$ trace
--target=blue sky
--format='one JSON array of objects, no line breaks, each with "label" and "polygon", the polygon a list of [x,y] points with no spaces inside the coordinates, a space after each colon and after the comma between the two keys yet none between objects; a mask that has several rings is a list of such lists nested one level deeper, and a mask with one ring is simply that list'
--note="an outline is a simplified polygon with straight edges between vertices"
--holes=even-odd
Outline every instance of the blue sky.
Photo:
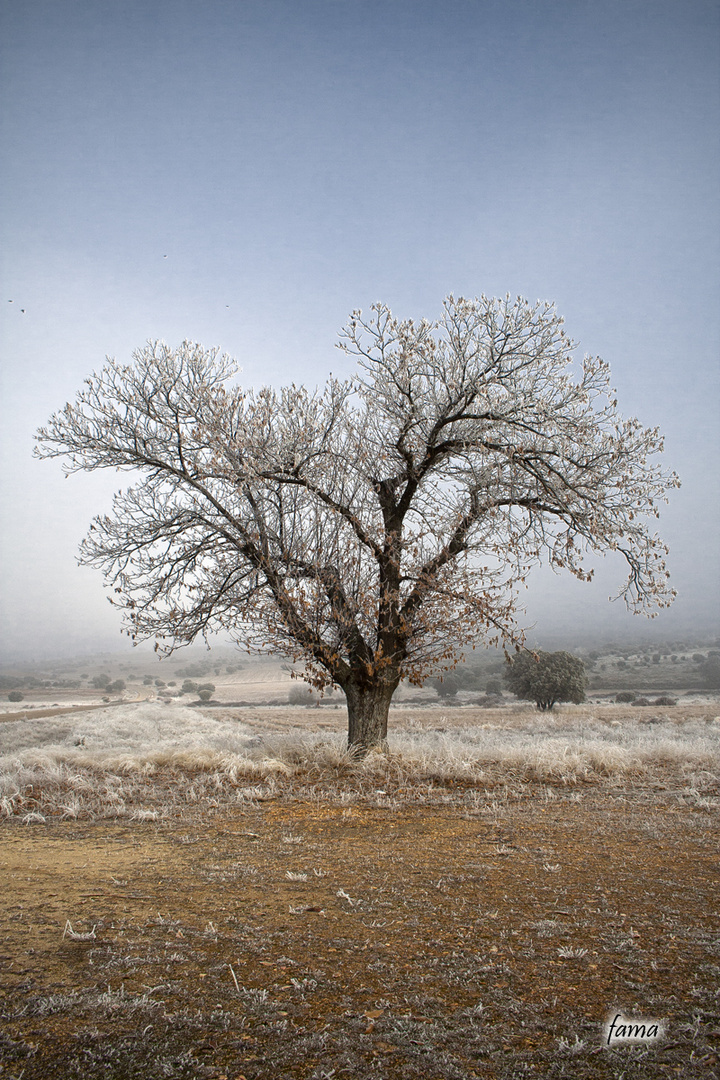
[{"label": "blue sky", "polygon": [[131,0],[125,3],[3,0],[2,11],[2,291],[0,298],[2,385],[3,655],[120,645],[119,627],[96,572],[75,566],[75,551],[94,513],[106,508],[118,477],[80,476],[64,481],[57,463],[32,461],[32,434],[109,354],[123,359],[150,337],[218,344],[239,359],[245,383],[319,382],[349,369],[333,343],[350,310],[382,299],[399,315],[435,317],[445,294],[512,294],[555,300],[580,348],[609,360],[623,410],[666,432],[666,461],[684,480],[661,519],[679,599],[674,609],[650,625],[605,602],[621,571],[610,567],[590,589],[540,574],[528,595],[529,619],[544,627],[602,627],[609,634],[687,635],[694,625],[718,628],[719,439],[718,211],[720,7],[704,0],[527,2],[367,0]]}]

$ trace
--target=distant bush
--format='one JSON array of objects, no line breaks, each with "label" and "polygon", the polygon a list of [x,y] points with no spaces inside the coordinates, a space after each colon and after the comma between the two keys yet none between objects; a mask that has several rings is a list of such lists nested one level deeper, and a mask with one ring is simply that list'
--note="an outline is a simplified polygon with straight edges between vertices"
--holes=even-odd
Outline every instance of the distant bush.
[{"label": "distant bush", "polygon": [[112,681],[109,675],[104,674],[100,674],[93,677],[92,682],[92,686],[97,689],[103,689],[109,685]]},{"label": "distant bush", "polygon": [[622,691],[616,695],[615,702],[619,704],[626,703],[630,703],[634,702],[637,696],[633,691]]},{"label": "distant bush", "polygon": [[212,694],[216,688],[214,684],[207,682],[208,683],[199,684],[197,688],[200,693],[204,691],[208,691]]},{"label": "distant bush", "polygon": [[15,690],[16,691],[11,691],[8,695],[8,700],[12,702],[19,702],[24,699],[24,695],[19,691]]},{"label": "distant bush", "polygon": [[196,692],[199,688],[197,683],[187,679],[183,683],[181,689],[183,693],[191,693]]},{"label": "distant bush", "polygon": [[198,692],[198,696],[202,702],[206,702],[211,700],[212,696],[212,691],[207,689],[203,689]]},{"label": "distant bush", "polygon": [[501,680],[498,678],[493,678],[487,681],[485,689],[487,695],[496,696],[502,695],[503,687]]},{"label": "distant bush", "polygon": [[494,694],[489,694],[481,695],[471,700],[471,704],[485,708],[496,708],[505,704],[504,699],[501,694]]},{"label": "distant bush", "polygon": [[126,687],[125,681],[122,679],[118,679],[113,682],[109,683],[105,688],[107,692],[111,692],[116,693],[122,692]]},{"label": "distant bush", "polygon": [[551,710],[556,702],[580,703],[585,700],[585,690],[587,686],[587,677],[583,662],[569,653],[523,652],[510,662],[505,673],[505,680],[511,692],[521,699],[534,701],[539,710]]},{"label": "distant bush", "polygon": [[699,666],[699,673],[703,686],[708,689],[716,689],[720,688],[720,655],[714,652],[708,654],[707,659]]},{"label": "distant bush", "polygon": [[175,674],[182,677],[196,678],[205,675],[212,670],[212,664],[206,661],[204,662],[198,662],[187,665],[185,668],[175,670]]},{"label": "distant bush", "polygon": [[669,696],[665,695],[661,695],[654,700],[652,704],[656,706],[673,706],[677,705],[677,700]]},{"label": "distant bush", "polygon": [[442,678],[434,678],[430,680],[430,684],[432,685],[440,699],[443,700],[456,696],[460,687],[460,680],[453,672],[445,674]]},{"label": "distant bush", "polygon": [[293,684],[288,693],[288,702],[292,705],[311,705],[315,703],[315,699],[313,693],[312,688],[306,684]]}]

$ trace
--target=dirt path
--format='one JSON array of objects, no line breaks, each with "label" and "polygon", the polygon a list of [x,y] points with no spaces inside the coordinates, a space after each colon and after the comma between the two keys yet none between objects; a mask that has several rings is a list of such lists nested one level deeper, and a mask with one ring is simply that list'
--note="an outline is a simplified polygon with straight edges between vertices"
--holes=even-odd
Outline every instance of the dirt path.
[{"label": "dirt path", "polygon": [[8,712],[0,713],[0,723],[18,720],[31,720],[48,717],[82,712],[103,710],[130,704],[138,704],[150,699],[140,697],[129,699],[123,699],[104,703],[80,704],[42,708],[27,709],[15,712]]},{"label": "dirt path", "polygon": [[[716,1076],[718,1068],[720,953],[718,946],[720,871],[708,814],[667,805],[647,809],[597,791],[580,800],[523,801],[486,815],[423,806],[389,809],[281,800],[179,826],[166,823],[7,825],[2,836],[2,1007],[6,1025],[0,1043],[3,1077],[43,1078],[205,1077],[254,1080],[267,1077],[512,1078],[524,1075],[594,1077]],[[657,1045],[602,1047],[602,1025],[612,1011],[667,1020],[667,1036]],[[87,941],[62,934],[68,919],[75,935],[95,932]]]}]

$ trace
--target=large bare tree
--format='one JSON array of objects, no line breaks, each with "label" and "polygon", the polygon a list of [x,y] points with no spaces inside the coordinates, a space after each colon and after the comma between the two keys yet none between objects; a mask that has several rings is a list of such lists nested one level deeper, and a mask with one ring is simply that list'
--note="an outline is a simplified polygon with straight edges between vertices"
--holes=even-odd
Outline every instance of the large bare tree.
[{"label": "large bare tree", "polygon": [[338,684],[347,697],[350,746],[362,752],[386,739],[389,704],[402,678],[418,683],[454,665],[464,645],[482,638],[513,645],[522,640],[514,616],[516,593],[532,565],[544,559],[584,580],[591,577],[582,560],[588,552],[620,551],[629,573],[620,593],[632,610],[649,612],[672,601],[664,559],[666,549],[647,527],[666,491],[679,482],[655,460],[663,445],[658,431],[619,417],[605,362],[587,356],[575,371],[573,349],[553,305],[522,300],[447,298],[439,321],[399,321],[381,304],[365,319],[355,311],[339,345],[358,360],[358,373],[346,382],[331,378],[321,392],[301,386],[247,391],[236,385],[230,358],[186,341],[177,350],[155,341],[136,353],[131,367],[110,360],[38,435],[40,457],[68,456],[67,472],[108,468],[140,472],[140,482],[115,496],[112,514],[96,518],[81,549],[81,562],[103,568],[134,641],[152,638],[166,651],[218,630],[245,648],[277,651],[303,663],[315,686]]}]

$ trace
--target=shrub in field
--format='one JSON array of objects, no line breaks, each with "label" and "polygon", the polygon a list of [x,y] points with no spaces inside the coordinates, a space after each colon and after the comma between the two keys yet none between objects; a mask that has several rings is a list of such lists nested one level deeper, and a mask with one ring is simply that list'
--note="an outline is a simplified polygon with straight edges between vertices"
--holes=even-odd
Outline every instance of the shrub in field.
[{"label": "shrub in field", "polygon": [[212,694],[216,689],[215,684],[208,682],[206,683],[199,684],[197,688],[200,693],[204,691],[208,691]]},{"label": "shrub in field", "polygon": [[290,687],[288,694],[288,703],[292,705],[311,705],[315,703],[315,698],[311,688],[304,684],[296,684]]},{"label": "shrub in field", "polygon": [[179,676],[190,678],[198,678],[209,673],[211,669],[211,664],[206,661],[200,661],[195,663],[189,664],[185,667],[180,669],[176,669],[175,674]]},{"label": "shrub in field", "polygon": [[460,686],[460,681],[457,676],[452,673],[448,673],[441,678],[434,678],[430,680],[430,683],[435,690],[439,698],[442,700],[456,696]]},{"label": "shrub in field", "polygon": [[508,664],[505,674],[505,680],[511,692],[521,699],[534,701],[540,710],[551,710],[557,702],[579,703],[585,700],[587,681],[584,664],[581,660],[566,652],[544,653],[523,652]]},{"label": "shrub in field", "polygon": [[19,702],[24,699],[24,695],[19,691],[11,691],[8,695],[8,700],[12,702]]},{"label": "shrub in field", "polygon": [[211,700],[212,696],[212,691],[207,689],[203,689],[198,692],[198,696],[201,701],[206,702]]},{"label": "shrub in field", "polygon": [[637,696],[634,691],[622,691],[616,695],[615,702],[619,704],[627,703],[631,703],[635,701]]},{"label": "shrub in field", "polygon": [[700,677],[705,688],[710,689],[716,689],[720,688],[720,655],[711,653],[708,657],[700,666],[699,671]]}]

